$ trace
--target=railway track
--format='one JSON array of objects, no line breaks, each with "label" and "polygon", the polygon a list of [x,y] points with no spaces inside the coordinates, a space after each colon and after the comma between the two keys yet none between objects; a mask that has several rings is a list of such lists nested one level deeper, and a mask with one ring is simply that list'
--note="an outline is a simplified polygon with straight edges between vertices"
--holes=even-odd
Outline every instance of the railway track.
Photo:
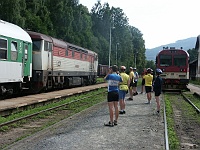
[{"label": "railway track", "polygon": [[166,117],[165,121],[169,121],[165,123],[165,131],[166,149],[193,149],[197,149],[200,145],[200,132],[199,134],[200,123],[199,108],[188,98],[186,94],[183,94],[183,92],[174,92],[176,93],[170,92],[166,92],[162,95],[164,95],[163,99],[164,101],[164,119],[166,113]]},{"label": "railway track", "polygon": [[87,93],[81,94],[74,96],[69,97],[65,100],[61,100],[55,103],[49,104],[50,106],[46,105],[38,108],[35,108],[36,110],[30,108],[30,110],[34,110],[33,113],[28,110],[21,113],[16,114],[16,116],[22,116],[17,118],[13,114],[11,117],[17,119],[13,119],[9,120],[9,119],[10,116],[6,117],[8,120],[3,122],[2,121],[0,116],[0,123],[1,121],[0,128],[0,149],[13,143],[21,139],[38,132],[42,130],[67,118],[71,119],[72,116],[88,108],[89,107],[98,105],[105,101],[105,97],[106,91],[105,89],[97,89]]},{"label": "railway track", "polygon": [[74,88],[62,90],[54,91],[46,93],[42,93],[38,94],[25,96],[21,97],[14,98],[3,100],[0,101],[0,116],[8,116],[13,113],[15,113],[26,109],[30,107],[34,108],[35,107],[59,101],[61,99],[67,98],[68,97],[72,95],[79,95],[83,93],[88,93],[86,92],[92,91],[98,89],[102,87],[106,87],[107,85],[106,83],[102,83],[101,85],[99,82],[99,84],[88,86]]},{"label": "railway track", "polygon": [[78,102],[80,102],[89,98],[98,96],[107,93],[104,91],[102,92],[100,92],[93,95],[83,97],[83,98],[76,99],[69,102],[66,102],[62,104],[59,104],[50,108],[39,111],[32,114],[26,115],[22,117],[8,121],[0,124],[0,128],[4,126],[8,126],[14,123],[16,123],[23,120],[32,118],[33,117],[41,114],[46,112],[53,111],[54,111],[60,108],[64,107],[65,109],[68,108],[69,108],[69,106],[74,104]]}]

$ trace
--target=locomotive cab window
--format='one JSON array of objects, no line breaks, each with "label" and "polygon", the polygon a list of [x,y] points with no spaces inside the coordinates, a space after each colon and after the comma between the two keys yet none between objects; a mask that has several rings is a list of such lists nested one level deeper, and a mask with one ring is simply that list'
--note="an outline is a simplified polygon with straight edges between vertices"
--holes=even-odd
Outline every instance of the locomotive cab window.
[{"label": "locomotive cab window", "polygon": [[41,40],[33,40],[33,51],[40,51],[41,49]]},{"label": "locomotive cab window", "polygon": [[3,39],[0,39],[0,59],[7,59],[7,40]]},{"label": "locomotive cab window", "polygon": [[52,51],[52,43],[48,42],[49,41],[44,41],[44,51]]},{"label": "locomotive cab window", "polygon": [[11,43],[11,60],[15,60],[13,61],[17,60],[18,51],[17,50],[17,42],[13,41]]},{"label": "locomotive cab window", "polygon": [[186,55],[174,55],[174,65],[177,66],[186,66]]},{"label": "locomotive cab window", "polygon": [[160,55],[160,66],[171,66],[172,64],[172,56],[170,55]]}]

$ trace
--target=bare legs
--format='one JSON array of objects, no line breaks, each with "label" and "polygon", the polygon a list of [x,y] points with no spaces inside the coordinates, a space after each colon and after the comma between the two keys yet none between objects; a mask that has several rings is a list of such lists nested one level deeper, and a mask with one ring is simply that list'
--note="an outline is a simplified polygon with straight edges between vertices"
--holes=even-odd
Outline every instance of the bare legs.
[{"label": "bare legs", "polygon": [[148,103],[151,103],[151,97],[152,99],[151,92],[148,92],[147,95]]},{"label": "bare legs", "polygon": [[157,105],[157,112],[161,111],[160,110],[160,101],[159,96],[155,96],[156,101]]},{"label": "bare legs", "polygon": [[115,114],[115,119],[117,122],[119,114],[118,105],[118,101],[113,101],[115,102],[108,102],[109,111],[110,115],[110,121],[111,123],[114,122],[114,112]]}]

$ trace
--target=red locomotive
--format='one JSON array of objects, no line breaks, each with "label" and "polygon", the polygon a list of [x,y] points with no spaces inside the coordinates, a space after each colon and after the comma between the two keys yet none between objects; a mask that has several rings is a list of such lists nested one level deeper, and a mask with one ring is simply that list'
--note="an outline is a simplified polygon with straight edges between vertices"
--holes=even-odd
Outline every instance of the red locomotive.
[{"label": "red locomotive", "polygon": [[163,75],[162,73],[161,76],[163,80],[163,90],[174,89],[172,90],[177,89],[181,90],[182,89],[186,89],[186,86],[189,82],[189,55],[186,50],[181,49],[183,48],[177,49],[173,47],[167,48],[169,47],[163,47],[163,50],[162,50],[157,54],[156,59],[156,67],[161,69],[163,71]]}]

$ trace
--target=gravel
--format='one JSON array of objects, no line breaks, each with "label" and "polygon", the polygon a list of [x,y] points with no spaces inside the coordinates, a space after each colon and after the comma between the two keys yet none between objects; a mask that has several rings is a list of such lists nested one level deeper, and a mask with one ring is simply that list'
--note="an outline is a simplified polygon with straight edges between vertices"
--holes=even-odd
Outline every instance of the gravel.
[{"label": "gravel", "polygon": [[17,142],[13,144],[6,148],[12,150],[54,150],[118,150],[140,150],[138,149],[147,150],[160,150],[165,149],[164,136],[164,124],[162,112],[159,116],[155,114],[156,110],[156,103],[154,99],[154,93],[152,93],[152,99],[153,99],[151,104],[145,104],[146,100],[146,94],[140,94],[135,96],[133,101],[126,101],[126,114],[121,115],[119,116],[118,125],[113,127],[107,127],[103,125],[109,121],[108,107],[106,102],[96,105],[71,117],[60,122],[42,131],[27,138]]}]

